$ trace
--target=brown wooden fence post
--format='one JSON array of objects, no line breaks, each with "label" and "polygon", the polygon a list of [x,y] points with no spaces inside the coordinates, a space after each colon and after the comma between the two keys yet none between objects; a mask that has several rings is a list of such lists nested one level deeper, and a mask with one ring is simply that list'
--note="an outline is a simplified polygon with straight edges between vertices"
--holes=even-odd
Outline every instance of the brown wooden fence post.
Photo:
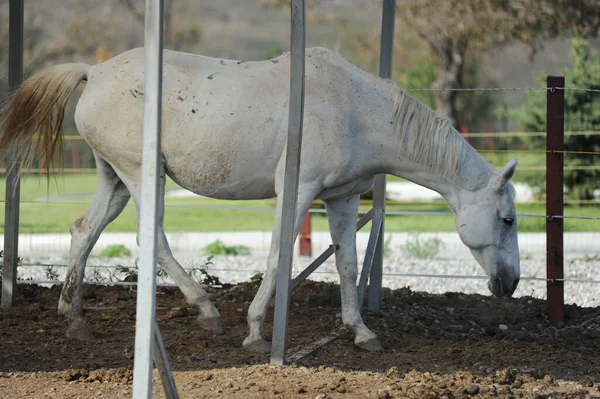
[{"label": "brown wooden fence post", "polygon": [[311,233],[311,213],[307,213],[304,219],[299,232],[299,251],[301,256],[312,256]]},{"label": "brown wooden fence post", "polygon": [[564,261],[563,244],[564,234],[563,209],[564,205],[563,196],[564,175],[563,171],[564,153],[564,118],[565,96],[564,86],[566,80],[561,76],[547,76],[547,114],[546,161],[546,212],[547,216],[546,223],[547,245],[547,308],[552,321],[562,321],[564,317]]}]

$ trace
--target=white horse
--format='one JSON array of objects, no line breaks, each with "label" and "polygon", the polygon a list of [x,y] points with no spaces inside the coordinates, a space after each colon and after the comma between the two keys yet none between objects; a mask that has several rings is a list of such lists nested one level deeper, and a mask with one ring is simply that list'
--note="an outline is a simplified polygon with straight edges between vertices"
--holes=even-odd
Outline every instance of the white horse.
[{"label": "white horse", "polygon": [[[374,333],[366,327],[361,317],[357,292],[356,221],[360,194],[371,188],[376,174],[395,174],[442,194],[454,213],[459,236],[489,276],[488,287],[495,296],[512,296],[520,277],[514,190],[509,182],[515,171],[516,161],[511,161],[499,172],[483,160],[442,115],[437,114],[396,87],[394,83],[374,77],[333,52],[321,47],[306,50],[306,98],[295,234],[314,199],[325,201],[341,286],[343,323],[355,333],[355,345],[368,350],[382,349]],[[249,334],[242,345],[251,351],[270,351],[263,325],[269,302],[275,290],[288,112],[290,58],[288,53],[268,61],[248,62],[213,58],[165,50],[161,181],[163,198],[165,174],[186,189],[201,195],[221,199],[261,199],[277,197],[277,209],[266,273],[248,312]],[[70,320],[67,336],[88,340],[94,338],[81,312],[81,289],[87,258],[104,228],[119,215],[132,196],[139,213],[142,153],[144,49],[133,49],[97,65],[63,64],[48,68],[24,82],[5,106],[1,122],[0,151],[13,147],[21,149],[25,167],[30,166],[33,157],[40,157],[41,167],[48,167],[54,155],[62,155],[62,123],[68,98],[81,82],[87,82],[74,113],[77,130],[94,152],[100,179],[98,191],[88,211],[72,224],[69,266],[58,306],[59,312]],[[203,289],[190,278],[172,255],[162,226],[164,203],[160,203],[159,263],[178,285],[190,306],[198,308],[202,327],[220,334],[224,330],[220,315]]]}]

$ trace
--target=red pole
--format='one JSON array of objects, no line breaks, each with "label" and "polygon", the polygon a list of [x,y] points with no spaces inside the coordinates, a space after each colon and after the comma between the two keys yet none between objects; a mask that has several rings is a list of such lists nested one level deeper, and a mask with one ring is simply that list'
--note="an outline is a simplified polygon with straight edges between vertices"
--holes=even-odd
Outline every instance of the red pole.
[{"label": "red pole", "polygon": [[[495,148],[495,136],[491,135],[488,137],[487,144],[487,149],[492,152]],[[488,133],[493,134],[495,133],[495,126],[493,122],[489,122],[488,127]]]},{"label": "red pole", "polygon": [[551,320],[556,321],[563,321],[564,317],[564,264],[563,241],[564,237],[563,212],[564,203],[563,196],[564,173],[563,168],[564,152],[564,108],[565,104],[564,91],[565,78],[561,76],[547,76],[547,83],[547,97],[546,178],[546,208],[547,218],[546,222],[547,244],[547,305]]},{"label": "red pole", "polygon": [[461,125],[461,132],[463,135],[464,138],[468,143],[469,139],[469,128],[468,124],[464,123],[462,124]]},{"label": "red pole", "polygon": [[299,232],[299,250],[301,256],[312,256],[311,233],[311,214],[308,212],[305,216]]},{"label": "red pole", "polygon": [[73,167],[75,173],[79,173],[80,165],[79,149],[78,148],[75,144],[72,148],[72,169]]}]

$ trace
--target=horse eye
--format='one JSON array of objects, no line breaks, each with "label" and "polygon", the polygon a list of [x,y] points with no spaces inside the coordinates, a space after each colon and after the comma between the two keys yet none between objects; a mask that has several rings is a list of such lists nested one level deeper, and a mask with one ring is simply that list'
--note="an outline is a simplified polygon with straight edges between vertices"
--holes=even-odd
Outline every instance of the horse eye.
[{"label": "horse eye", "polygon": [[508,226],[512,226],[514,222],[514,219],[512,218],[504,218],[502,219],[504,223]]}]

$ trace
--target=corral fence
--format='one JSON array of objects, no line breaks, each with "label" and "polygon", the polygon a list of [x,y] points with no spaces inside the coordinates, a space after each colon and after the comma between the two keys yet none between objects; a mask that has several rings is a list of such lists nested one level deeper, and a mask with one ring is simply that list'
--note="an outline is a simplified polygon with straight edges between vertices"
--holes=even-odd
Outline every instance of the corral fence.
[{"label": "corral fence", "polygon": [[[546,238],[546,277],[524,275],[523,280],[546,281],[548,308],[552,319],[559,320],[563,318],[565,282],[597,284],[600,280],[589,278],[565,278],[564,263],[564,254],[570,250],[564,247],[565,219],[572,223],[585,220],[589,223],[600,222],[600,217],[591,215],[565,214],[565,205],[583,207],[596,209],[600,204],[597,200],[565,200],[562,188],[564,184],[564,158],[571,155],[595,157],[600,155],[596,152],[572,151],[564,146],[565,137],[582,135],[600,137],[600,132],[564,132],[564,97],[567,90],[584,90],[593,95],[600,95],[599,91],[582,88],[564,88],[564,77],[548,76],[547,87],[533,88],[485,88],[463,89],[458,91],[479,90],[493,91],[512,90],[539,90],[547,92],[547,132],[497,132],[493,123],[486,133],[474,133],[463,127],[463,136],[483,155],[508,156],[535,155],[546,164],[518,166],[518,173],[546,173],[545,184],[546,196],[526,199],[531,204],[546,205],[545,213],[519,213],[519,224],[527,229],[529,224],[543,221]],[[397,217],[445,218],[453,216],[449,211],[419,210],[422,205],[441,203],[435,200],[417,201],[388,199],[385,204],[386,208],[385,214],[387,219]],[[80,136],[66,136],[64,141],[70,155],[64,174],[75,174],[95,172],[94,168],[81,167],[80,156],[90,149]],[[321,215],[325,213],[321,202],[316,201],[305,218],[297,242],[298,254],[309,257],[313,255],[313,215]],[[166,204],[167,212],[175,212],[179,209],[229,209],[237,211],[263,211],[270,214],[275,210],[270,207],[231,207],[215,205],[172,205]],[[399,279],[408,277],[416,278],[472,279],[485,277],[460,274],[402,273],[386,272],[384,267],[383,276]],[[528,148],[520,143],[516,148],[504,142],[517,138],[546,137],[546,149]],[[26,207],[44,207],[51,213],[51,206],[79,205],[88,204],[80,199],[49,202],[20,202]],[[566,166],[569,171],[586,170],[600,170],[600,165]],[[329,247],[316,261],[323,261],[332,255],[333,251]],[[33,169],[26,172],[45,176],[46,170]],[[599,233],[591,235],[586,239],[596,243],[600,237]],[[361,200],[362,205],[373,206],[373,200]],[[63,263],[49,264],[43,266],[64,267]],[[320,262],[312,264],[310,271],[315,271]],[[597,268],[597,262],[589,262],[589,268]],[[369,213],[361,207],[361,215]],[[433,89],[415,89],[411,91],[424,91]],[[26,263],[21,266],[40,266]],[[590,253],[590,258],[595,259],[595,253]],[[51,282],[48,280],[34,280],[38,282]],[[504,165],[495,164],[496,169]],[[397,205],[403,209],[394,209]]]},{"label": "corral fence", "polygon": [[[518,172],[540,173],[546,171],[546,199],[535,199],[530,202],[546,204],[545,214],[533,214],[523,213],[519,215],[522,224],[534,220],[544,220],[547,244],[546,269],[547,274],[545,279],[535,276],[525,276],[524,279],[544,279],[547,284],[549,309],[553,319],[561,320],[564,301],[564,283],[569,281],[564,274],[564,247],[565,219],[578,220],[599,221],[599,217],[573,214],[565,215],[564,205],[575,205],[598,206],[598,201],[583,201],[563,200],[564,157],[575,154],[597,157],[599,153],[593,152],[571,151],[564,147],[564,93],[569,90],[584,90],[593,95],[599,95],[598,90],[564,87],[564,79],[560,77],[548,77],[546,87],[532,88],[479,88],[459,89],[455,91],[523,91],[538,90],[547,92],[547,132],[524,133],[502,132],[493,124],[487,133],[472,133],[466,125],[461,129],[465,138],[475,145],[481,154],[536,154],[545,155],[545,165],[519,167]],[[65,140],[68,159],[65,173],[74,174],[94,172],[95,168],[89,166],[90,151],[81,137],[69,135]],[[394,205],[417,205],[414,201],[398,201],[388,200],[384,205],[386,217],[449,217],[453,215],[449,212],[444,212],[412,209],[392,210]],[[305,219],[298,240],[300,255],[312,256],[313,245],[312,240],[314,234],[312,230],[311,215],[325,213],[320,204],[316,203]],[[525,137],[535,135],[541,137],[547,136],[547,149],[512,148],[498,144],[511,137]],[[22,205],[34,207],[42,206],[49,208],[54,203],[45,203],[21,201]],[[599,170],[599,165],[569,167],[570,170]],[[438,274],[439,278],[452,278],[456,279],[473,278],[473,276]],[[600,135],[600,132],[567,132],[566,135]],[[414,274],[410,277],[431,278],[431,274]],[[27,173],[47,174],[45,170],[33,169]],[[406,273],[389,274],[396,278],[409,277]],[[595,278],[577,282],[599,283]],[[406,91],[430,91],[435,89],[410,89]],[[438,202],[419,201],[418,205]],[[207,208],[201,205],[189,205],[188,207]],[[374,205],[373,201],[363,201],[363,204]],[[272,212],[273,208],[265,209],[264,211]],[[65,265],[57,264],[53,266],[61,267]],[[244,210],[242,206],[235,210]],[[495,167],[503,166],[496,163]],[[3,168],[0,173],[6,172]],[[211,208],[217,209],[218,205]]]},{"label": "corral fence", "polygon": [[[156,164],[160,150],[160,109],[162,65],[162,0],[146,1],[146,87],[144,135],[144,172],[143,193],[154,198],[150,202],[154,206],[141,206],[141,247],[145,249],[143,264],[153,268],[142,269],[137,305],[136,350],[134,373],[134,396],[147,397],[151,393],[152,345],[156,345],[154,361],[159,369],[167,397],[177,397],[159,330],[154,320],[155,302],[154,268],[156,264],[156,179],[152,182],[150,176],[156,176]],[[290,119],[288,137],[281,234],[282,248],[279,253],[279,262],[282,270],[278,273],[273,337],[272,362],[282,364],[285,358],[285,345],[287,330],[287,310],[290,281],[292,234],[296,196],[302,131],[302,105],[304,101],[304,49],[305,43],[304,20],[305,1],[292,1],[292,59],[299,61],[292,63],[290,91]],[[546,228],[547,238],[547,271],[548,301],[552,318],[559,321],[563,316],[564,296],[563,251],[564,220],[563,179],[563,157],[571,151],[564,149],[564,79],[548,78],[548,120],[546,158],[547,170]],[[370,284],[369,307],[379,308],[381,285],[381,253],[384,229],[385,198],[378,194],[385,190],[386,177],[377,177],[375,184],[375,198],[372,210],[366,213],[357,224],[359,229],[371,220],[372,228],[359,285],[360,299],[364,297],[367,279],[378,280],[373,288]],[[16,170],[12,168],[7,177],[7,201],[5,205],[5,237],[2,301],[2,307],[11,307],[15,291],[19,222],[19,180],[16,176]],[[11,1],[10,14],[10,84],[13,89],[23,80],[23,1]],[[392,44],[395,1],[385,1],[382,29],[390,28],[382,41],[381,76],[390,78],[391,45],[384,52],[385,42]],[[317,268],[334,251],[331,247],[291,282],[291,288]],[[139,298],[150,299],[149,306]],[[154,149],[154,153],[149,157],[149,149]]]}]

